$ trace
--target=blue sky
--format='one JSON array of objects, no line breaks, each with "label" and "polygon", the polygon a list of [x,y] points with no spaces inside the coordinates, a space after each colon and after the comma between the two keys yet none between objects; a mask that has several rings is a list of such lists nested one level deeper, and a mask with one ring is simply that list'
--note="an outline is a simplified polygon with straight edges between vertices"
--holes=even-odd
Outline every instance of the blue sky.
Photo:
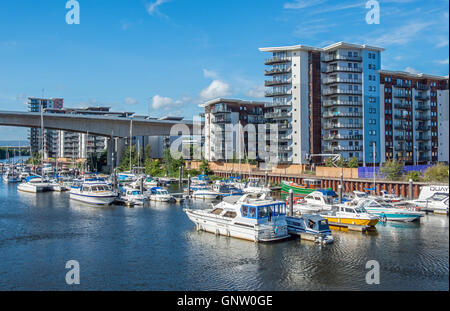
[{"label": "blue sky", "polygon": [[[0,110],[26,110],[26,97],[41,97],[43,88],[45,97],[64,97],[66,107],[111,106],[113,110],[132,111],[157,117],[170,114],[190,118],[202,110],[197,105],[210,98],[223,97],[263,100],[264,60],[268,55],[258,51],[258,47],[301,44],[321,47],[340,41],[385,47],[381,65],[385,69],[448,75],[449,59],[449,0],[380,0],[381,20],[379,25],[365,23],[367,1],[286,0],[80,0],[81,25],[65,24],[66,0],[17,0],[0,2]],[[2,127],[0,131],[0,140],[26,138],[26,130]]]}]

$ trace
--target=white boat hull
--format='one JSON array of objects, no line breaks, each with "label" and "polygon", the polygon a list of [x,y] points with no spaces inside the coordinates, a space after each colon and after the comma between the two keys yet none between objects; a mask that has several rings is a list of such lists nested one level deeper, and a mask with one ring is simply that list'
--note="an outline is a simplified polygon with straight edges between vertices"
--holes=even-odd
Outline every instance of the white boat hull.
[{"label": "white boat hull", "polygon": [[281,226],[276,229],[276,232],[264,226],[257,226],[234,224],[230,221],[219,219],[209,216],[203,215],[192,210],[186,210],[186,213],[189,219],[195,224],[198,231],[203,231],[223,236],[232,237],[255,242],[266,242],[275,241],[287,238],[289,236],[287,232],[287,225]]},{"label": "white boat hull", "polygon": [[218,193],[206,191],[195,191],[192,195],[192,196],[194,199],[211,200],[215,200],[220,196]]},{"label": "white boat hull", "polygon": [[116,198],[116,196],[97,196],[78,194],[74,193],[70,193],[70,199],[81,202],[93,205],[109,205],[113,203]]},{"label": "white boat hull", "polygon": [[48,185],[46,184],[33,184],[21,183],[23,184],[19,184],[17,188],[19,190],[17,191],[32,193],[38,193],[43,192],[47,189]]}]

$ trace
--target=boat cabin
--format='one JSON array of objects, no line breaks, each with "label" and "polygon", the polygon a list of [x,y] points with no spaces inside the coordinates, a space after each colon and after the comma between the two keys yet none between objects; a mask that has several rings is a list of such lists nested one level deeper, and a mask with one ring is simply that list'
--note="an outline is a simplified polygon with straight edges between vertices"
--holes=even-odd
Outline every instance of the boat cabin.
[{"label": "boat cabin", "polygon": [[269,204],[265,205],[257,205],[243,204],[240,209],[242,217],[246,218],[255,219],[267,219],[271,222],[272,217],[285,216],[286,214],[286,205],[280,202],[280,203]]}]

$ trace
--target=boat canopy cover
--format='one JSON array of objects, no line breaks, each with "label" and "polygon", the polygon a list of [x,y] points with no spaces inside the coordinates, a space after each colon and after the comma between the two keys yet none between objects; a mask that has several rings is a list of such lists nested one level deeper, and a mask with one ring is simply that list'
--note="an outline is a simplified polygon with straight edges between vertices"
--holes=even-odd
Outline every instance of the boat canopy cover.
[{"label": "boat canopy cover", "polygon": [[363,190],[370,191],[375,191],[375,190],[374,186],[373,188],[366,188]]},{"label": "boat canopy cover", "polygon": [[319,215],[303,215],[302,217],[306,220],[311,220],[315,222],[318,222],[325,219],[326,218],[324,218]]},{"label": "boat canopy cover", "polygon": [[154,187],[150,189],[152,190],[150,191],[163,190],[163,188],[159,187]]},{"label": "boat canopy cover", "polygon": [[320,192],[324,195],[326,196],[330,196],[334,197],[338,195],[337,194],[335,191],[331,190],[324,190],[322,189],[317,191]]},{"label": "boat canopy cover", "polygon": [[206,175],[198,175],[198,180],[200,180],[204,181],[209,180],[209,177]]},{"label": "boat canopy cover", "polygon": [[28,182],[33,179],[42,178],[39,176],[30,176],[26,178],[26,182]]}]

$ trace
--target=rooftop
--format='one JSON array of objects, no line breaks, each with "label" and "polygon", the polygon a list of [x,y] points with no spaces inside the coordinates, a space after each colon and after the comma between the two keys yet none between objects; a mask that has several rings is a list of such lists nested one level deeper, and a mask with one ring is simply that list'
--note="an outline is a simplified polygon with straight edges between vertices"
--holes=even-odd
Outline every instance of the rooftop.
[{"label": "rooftop", "polygon": [[267,102],[248,101],[235,99],[228,99],[218,98],[206,102],[205,104],[201,104],[200,107],[205,107],[216,104],[223,103],[232,103],[244,105],[253,105],[258,106],[267,104]]},{"label": "rooftop", "polygon": [[359,49],[363,49],[375,51],[379,51],[381,52],[386,50],[383,48],[373,46],[365,45],[354,44],[342,42],[337,42],[337,43],[327,46],[323,48],[313,47],[302,45],[287,46],[275,47],[259,48],[260,51],[265,52],[289,51],[299,50],[308,51],[317,51],[322,52],[326,51],[340,48]]},{"label": "rooftop", "polygon": [[449,80],[449,76],[442,76],[432,75],[421,73],[413,73],[401,71],[380,70],[379,72],[380,74],[396,76],[400,76],[410,78],[420,78],[424,79],[443,80]]}]

